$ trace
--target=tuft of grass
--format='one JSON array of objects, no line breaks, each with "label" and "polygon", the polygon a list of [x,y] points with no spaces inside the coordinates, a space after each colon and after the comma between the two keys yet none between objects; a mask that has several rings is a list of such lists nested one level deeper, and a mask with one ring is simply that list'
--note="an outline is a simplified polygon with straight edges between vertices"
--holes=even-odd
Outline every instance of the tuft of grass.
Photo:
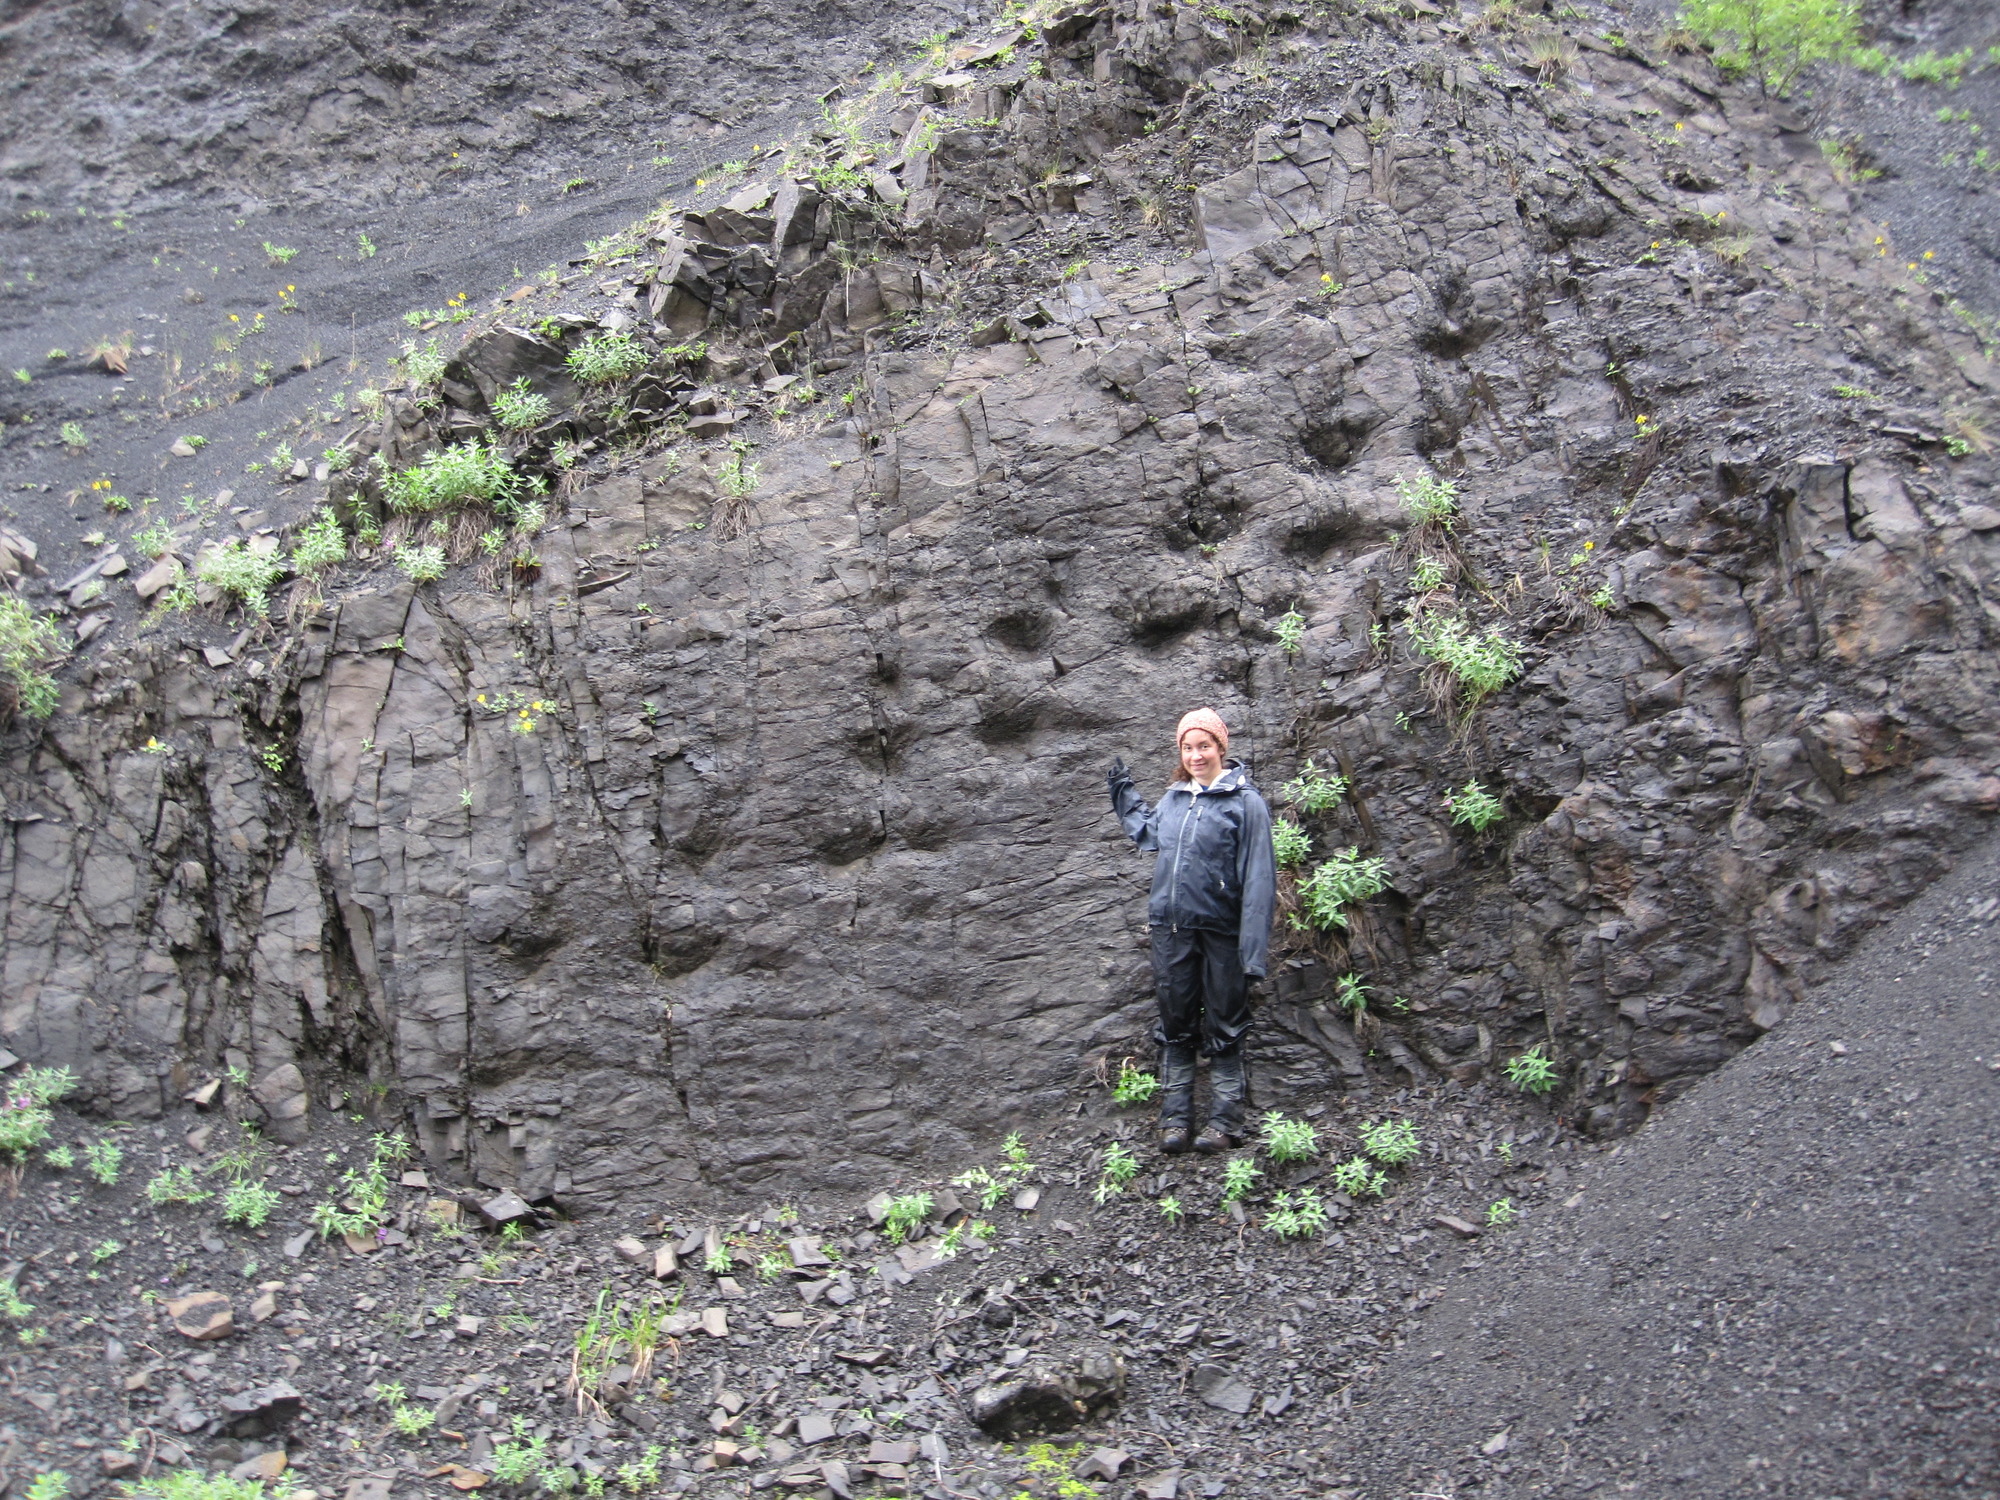
[{"label": "tuft of grass", "polygon": [[281,1202],[280,1195],[257,1180],[239,1180],[229,1185],[223,1193],[223,1221],[229,1224],[239,1224],[248,1229],[261,1228]]},{"label": "tuft of grass", "polygon": [[290,262],[300,252],[294,247],[279,246],[270,241],[265,240],[262,247],[267,256],[269,263],[273,266],[281,266]]},{"label": "tuft of grass", "polygon": [[214,1196],[212,1192],[201,1187],[194,1168],[190,1165],[182,1164],[156,1174],[148,1183],[146,1193],[149,1202],[158,1208],[172,1204],[192,1205],[207,1201]]}]

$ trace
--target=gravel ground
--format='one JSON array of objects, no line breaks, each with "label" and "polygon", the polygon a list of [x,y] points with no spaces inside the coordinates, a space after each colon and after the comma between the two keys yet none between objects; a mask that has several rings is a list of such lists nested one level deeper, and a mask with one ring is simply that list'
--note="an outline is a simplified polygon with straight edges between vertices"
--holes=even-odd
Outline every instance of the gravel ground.
[{"label": "gravel ground", "polygon": [[1353,1415],[1338,1441],[1371,1500],[1415,1494],[1899,1497],[2000,1493],[2000,1250],[1995,1246],[1993,1114],[1999,1097],[2000,846],[1989,844],[1898,916],[1778,1031],[1700,1085],[1637,1136],[1583,1172],[1557,1209],[1451,1292]]}]

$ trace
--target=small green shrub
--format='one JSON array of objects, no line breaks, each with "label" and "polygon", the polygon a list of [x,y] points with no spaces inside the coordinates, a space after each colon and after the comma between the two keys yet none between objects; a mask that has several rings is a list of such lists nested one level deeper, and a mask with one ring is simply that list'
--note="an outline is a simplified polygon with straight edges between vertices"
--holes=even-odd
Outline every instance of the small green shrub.
[{"label": "small green shrub", "polygon": [[1347,974],[1340,977],[1335,986],[1334,1002],[1336,1006],[1357,1015],[1367,1007],[1368,988],[1355,974]]},{"label": "small green shrub", "polygon": [[68,447],[74,451],[80,452],[89,446],[89,437],[81,424],[75,421],[66,421],[59,426],[58,433],[60,440]]},{"label": "small green shrub", "polygon": [[474,441],[431,451],[411,467],[388,476],[383,487],[390,508],[402,514],[448,514],[480,503],[505,510],[513,503],[522,484],[504,452]]},{"label": "small green shrub", "polygon": [[52,715],[59,697],[54,678],[40,669],[43,663],[60,655],[65,647],[53,616],[38,616],[25,602],[10,595],[0,595],[0,707],[39,719]]},{"label": "small green shrub", "polygon": [[439,347],[437,339],[433,336],[421,348],[413,341],[404,341],[401,361],[405,375],[412,388],[421,388],[436,385],[442,378],[449,359]]},{"label": "small green shrub", "polygon": [[1302,864],[1311,852],[1311,840],[1302,828],[1289,820],[1281,818],[1274,820],[1272,828],[1273,855],[1276,866],[1281,869],[1290,869]]},{"label": "small green shrub", "polygon": [[250,1229],[261,1228],[281,1202],[280,1195],[255,1180],[239,1180],[226,1187],[223,1196],[223,1219],[225,1223],[238,1224]]},{"label": "small green shrub", "polygon": [[1411,582],[1414,589],[1421,593],[1434,592],[1444,587],[1447,575],[1444,563],[1439,559],[1427,554],[1419,558],[1412,569]]},{"label": "small green shrub", "polygon": [[392,1413],[392,1423],[400,1434],[409,1438],[419,1438],[435,1424],[435,1413],[428,1409],[410,1405],[403,1405],[395,1408]]},{"label": "small green shrub", "polygon": [[1123,1143],[1114,1143],[1107,1151],[1102,1164],[1100,1180],[1094,1192],[1095,1201],[1102,1204],[1112,1196],[1123,1191],[1136,1176],[1138,1169],[1137,1159]]},{"label": "small green shrub", "polygon": [[103,1186],[115,1186],[119,1178],[124,1154],[121,1145],[106,1137],[88,1143],[84,1149],[86,1172]]},{"label": "small green shrub", "polygon": [[1295,928],[1327,930],[1347,927],[1346,907],[1379,894],[1387,885],[1387,863],[1382,857],[1362,857],[1357,847],[1352,847],[1322,863],[1296,887],[1300,911],[1292,917]]},{"label": "small green shrub", "polygon": [[1389,1165],[1399,1164],[1414,1158],[1419,1152],[1420,1142],[1414,1127],[1408,1120],[1397,1119],[1373,1123],[1363,1128],[1361,1138],[1363,1149],[1376,1160]]},{"label": "small green shrub", "polygon": [[317,511],[313,520],[301,528],[291,554],[291,566],[296,573],[309,577],[345,561],[348,552],[345,536],[336,514],[330,507],[322,506]]},{"label": "small green shrub", "polygon": [[1113,1087],[1114,1101],[1123,1108],[1146,1103],[1156,1096],[1160,1087],[1159,1079],[1153,1074],[1136,1068],[1129,1058],[1122,1061]]},{"label": "small green shrub", "polygon": [[1486,696],[1513,681],[1522,669],[1522,647],[1493,627],[1479,634],[1461,617],[1434,611],[1413,617],[1409,625],[1412,641],[1421,654],[1443,665],[1466,692],[1468,711]]},{"label": "small green shrub", "polygon": [[1855,0],[1685,0],[1679,20],[1704,45],[1711,49],[1719,66],[1755,77],[1763,88],[1785,94],[1803,69],[1815,62],[1847,59],[1857,52],[1859,35],[1859,8]]},{"label": "small green shrub", "polygon": [[1504,1227],[1514,1222],[1518,1216],[1518,1211],[1509,1198],[1504,1197],[1490,1205],[1487,1211],[1486,1221],[1489,1227]]},{"label": "small green shrub", "polygon": [[516,432],[531,429],[547,421],[552,411],[552,403],[548,397],[532,391],[526,377],[521,377],[494,398],[493,410],[496,421],[503,431]]},{"label": "small green shrub", "polygon": [[1393,482],[1403,509],[1412,522],[1419,526],[1432,525],[1448,532],[1454,528],[1459,511],[1460,493],[1457,483],[1420,473],[1412,479],[1398,474]]},{"label": "small green shrub", "polygon": [[1452,824],[1467,824],[1476,832],[1482,832],[1502,820],[1505,814],[1502,800],[1485,791],[1476,781],[1468,781],[1464,788],[1446,795],[1446,803],[1452,814]]},{"label": "small green shrub", "polygon": [[1296,657],[1302,649],[1307,623],[1304,615],[1294,607],[1275,622],[1274,631],[1281,650],[1289,657]]},{"label": "small green shrub", "polygon": [[892,1244],[903,1244],[925,1224],[934,1206],[934,1199],[928,1191],[895,1197],[887,1207],[884,1225],[885,1234]]},{"label": "small green shrub", "polygon": [[1559,1080],[1554,1064],[1544,1053],[1542,1044],[1538,1044],[1508,1061],[1504,1070],[1510,1082],[1523,1091],[1535,1094],[1548,1093],[1556,1087]]},{"label": "small green shrub", "polygon": [[132,544],[135,549],[148,558],[156,560],[168,553],[173,546],[174,538],[171,527],[163,520],[159,520],[133,534]]},{"label": "small green shrub", "polygon": [[719,466],[716,476],[718,487],[726,497],[736,500],[746,499],[757,490],[760,482],[759,466],[748,459],[745,446],[739,444],[729,457]]},{"label": "small green shrub", "polygon": [[74,1167],[75,1159],[73,1150],[68,1145],[60,1145],[43,1151],[43,1162],[53,1170],[66,1171]]},{"label": "small green shrub", "polygon": [[213,1193],[201,1187],[194,1166],[183,1164],[158,1173],[149,1182],[146,1190],[148,1201],[157,1207],[172,1204],[194,1205],[213,1198]]},{"label": "small green shrub", "polygon": [[446,569],[447,561],[444,548],[437,544],[420,544],[404,542],[395,547],[393,558],[395,564],[411,581],[419,583],[434,581],[442,577]]},{"label": "small green shrub", "polygon": [[570,372],[587,384],[605,384],[637,374],[650,362],[651,354],[628,333],[613,332],[588,337],[567,356],[565,363]]},{"label": "small green shrub", "polygon": [[1306,1238],[1316,1233],[1326,1223],[1327,1214],[1314,1189],[1304,1188],[1293,1194],[1281,1190],[1276,1194],[1265,1218],[1265,1227],[1280,1239]]},{"label": "small green shrub", "polygon": [[1334,1166],[1333,1179],[1337,1189],[1355,1199],[1371,1195],[1379,1197],[1385,1192],[1387,1184],[1386,1174],[1377,1168],[1365,1157],[1358,1155]]},{"label": "small green shrub", "polygon": [[1246,1158],[1231,1158],[1225,1165],[1222,1201],[1226,1203],[1239,1200],[1246,1196],[1263,1174],[1253,1160]]},{"label": "small green shrub", "polygon": [[71,1483],[68,1472],[60,1470],[52,1470],[37,1474],[26,1488],[26,1500],[62,1500],[70,1493]]},{"label": "small green shrub", "polygon": [[1260,1123],[1260,1134],[1264,1149],[1274,1162],[1285,1164],[1311,1160],[1316,1157],[1318,1149],[1316,1128],[1307,1121],[1289,1119],[1280,1112],[1273,1110],[1265,1114]]},{"label": "small green shrub", "polygon": [[241,538],[229,538],[206,549],[196,558],[195,577],[239,602],[247,614],[262,615],[269,607],[269,592],[279,577],[281,566],[276,555],[253,552]]},{"label": "small green shrub", "polygon": [[1171,1224],[1178,1226],[1183,1220],[1185,1211],[1177,1197],[1167,1196],[1158,1200],[1158,1206],[1163,1217]]},{"label": "small green shrub", "polygon": [[1350,782],[1343,775],[1323,773],[1310,758],[1301,766],[1299,774],[1280,788],[1279,796],[1305,814],[1317,814],[1334,808],[1350,787]]}]

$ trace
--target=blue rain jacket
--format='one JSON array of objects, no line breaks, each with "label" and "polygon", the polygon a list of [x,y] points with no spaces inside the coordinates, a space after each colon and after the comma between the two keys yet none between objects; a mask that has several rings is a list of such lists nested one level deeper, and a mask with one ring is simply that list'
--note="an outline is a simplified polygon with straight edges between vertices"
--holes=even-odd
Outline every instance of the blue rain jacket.
[{"label": "blue rain jacket", "polygon": [[1170,786],[1156,809],[1138,795],[1130,773],[1120,762],[1108,776],[1112,805],[1126,834],[1142,850],[1157,853],[1148,914],[1150,926],[1203,929],[1236,936],[1242,970],[1252,979],[1265,977],[1275,897],[1275,874],[1269,809],[1241,764],[1233,761],[1212,786],[1197,793],[1191,779]]}]

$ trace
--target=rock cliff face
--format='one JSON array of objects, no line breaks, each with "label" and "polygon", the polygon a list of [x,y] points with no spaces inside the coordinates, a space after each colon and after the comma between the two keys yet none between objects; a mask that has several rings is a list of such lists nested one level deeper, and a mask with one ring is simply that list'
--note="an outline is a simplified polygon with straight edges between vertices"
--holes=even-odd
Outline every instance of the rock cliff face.
[{"label": "rock cliff face", "polygon": [[[1172,718],[1210,701],[1270,795],[1309,758],[1354,780],[1340,808],[1305,820],[1319,859],[1349,844],[1386,857],[1391,880],[1341,944],[1292,942],[1253,1038],[1259,1104],[1306,1087],[1480,1071],[1544,1043],[1578,1123],[1616,1131],[1780,1021],[1818,960],[1933,878],[1999,799],[1992,643],[2000,533],[1982,421],[1993,369],[1828,172],[1812,139],[1685,56],[1362,11],[1291,16],[1116,0],[969,45],[926,80],[848,101],[851,151],[828,129],[818,175],[771,166],[592,263],[549,323],[522,318],[469,340],[429,405],[403,394],[367,443],[393,465],[482,430],[499,389],[522,377],[557,408],[515,457],[557,477],[561,513],[517,569],[467,565],[433,585],[349,567],[324,603],[213,668],[152,633],[75,665],[57,718],[16,738],[5,772],[3,1042],[39,1062],[76,1065],[97,1108],[141,1115],[229,1064],[286,1132],[329,1104],[408,1106],[428,1151],[492,1184],[587,1204],[630,1189],[872,1185],[902,1162],[947,1161],[1054,1100],[1079,1069],[1144,1044],[1143,864],[1104,814],[1101,769],[1117,753],[1164,779]],[[1473,708],[1412,641],[1440,617],[1499,631],[1524,649],[1523,675]],[[594,394],[561,372],[591,324],[632,332],[653,361],[630,386]],[[1460,486],[1455,525],[1413,525],[1395,483],[1428,474]],[[1452,824],[1446,794],[1475,779],[1505,800],[1506,821],[1478,836]],[[1350,965],[1374,995],[1358,1018],[1328,1002]],[[380,504],[374,480],[334,494],[359,512]]]}]

